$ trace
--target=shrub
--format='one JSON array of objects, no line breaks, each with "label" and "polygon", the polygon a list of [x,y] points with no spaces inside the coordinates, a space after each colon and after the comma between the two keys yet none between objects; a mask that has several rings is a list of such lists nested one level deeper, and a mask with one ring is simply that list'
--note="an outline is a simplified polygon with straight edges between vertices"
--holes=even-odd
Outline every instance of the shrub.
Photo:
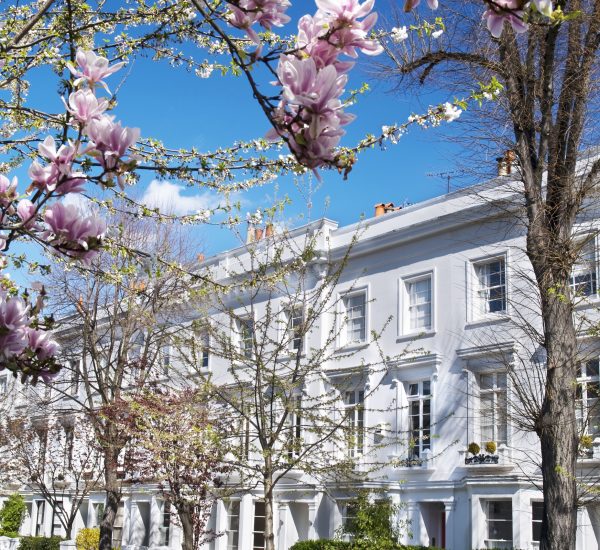
[{"label": "shrub", "polygon": [[0,536],[17,537],[26,509],[26,505],[23,497],[18,494],[11,494],[0,509]]},{"label": "shrub", "polygon": [[82,528],[78,533],[76,537],[76,546],[77,550],[97,550],[99,547],[100,536],[100,532],[99,528]]},{"label": "shrub", "polygon": [[62,537],[52,536],[54,537],[22,537],[19,545],[18,550],[60,550],[60,542],[65,539],[60,538]]},{"label": "shrub", "polygon": [[497,450],[497,446],[495,442],[493,441],[489,441],[485,443],[485,448],[486,452],[493,455],[496,451]]},{"label": "shrub", "polygon": [[289,550],[351,550],[352,546],[350,542],[339,541],[333,540],[322,539],[318,540],[311,540],[296,542]]},{"label": "shrub", "polygon": [[468,445],[468,452],[474,455],[478,455],[480,451],[481,450],[479,445],[477,443],[473,442],[472,442]]}]

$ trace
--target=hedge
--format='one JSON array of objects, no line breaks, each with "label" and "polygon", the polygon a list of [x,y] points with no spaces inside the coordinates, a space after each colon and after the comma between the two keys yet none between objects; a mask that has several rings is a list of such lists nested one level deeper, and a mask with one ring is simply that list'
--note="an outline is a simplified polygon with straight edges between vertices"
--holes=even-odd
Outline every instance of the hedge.
[{"label": "hedge", "polygon": [[[340,541],[324,539],[316,540],[301,541],[294,544],[289,550],[347,550],[362,549],[366,548],[365,543],[359,543],[355,545],[351,542]],[[433,547],[416,546],[394,545],[393,548],[388,545],[380,549],[376,546],[370,545],[368,550],[440,550]]]},{"label": "hedge", "polygon": [[19,545],[18,550],[60,550],[60,542],[65,539],[57,536],[49,537],[29,537],[22,537]]}]

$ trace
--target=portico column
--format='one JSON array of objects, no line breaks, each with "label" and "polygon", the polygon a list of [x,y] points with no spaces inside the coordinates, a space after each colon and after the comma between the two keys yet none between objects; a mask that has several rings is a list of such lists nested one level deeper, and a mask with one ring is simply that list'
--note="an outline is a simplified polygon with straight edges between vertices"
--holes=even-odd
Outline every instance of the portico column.
[{"label": "portico column", "polygon": [[308,539],[313,540],[317,539],[316,524],[315,526],[316,519],[317,503],[313,501],[308,504],[308,523],[309,521],[308,530]]},{"label": "portico column", "polygon": [[254,515],[253,498],[251,494],[245,494],[242,498],[240,504],[239,531],[240,550],[251,550],[253,543],[253,523]]},{"label": "portico column", "polygon": [[287,550],[287,532],[288,514],[288,510],[289,506],[287,502],[280,502],[278,506],[278,529],[277,534],[278,544],[277,546],[279,550]]},{"label": "portico column", "polygon": [[226,532],[228,525],[227,510],[225,504],[221,499],[216,502],[215,513],[215,531],[218,533],[225,533],[225,535],[217,537],[215,540],[215,550],[226,550],[227,544],[227,536]]},{"label": "portico column", "polygon": [[454,546],[454,510],[455,504],[453,500],[448,502],[444,502],[445,524],[445,548],[448,550],[453,550]]}]

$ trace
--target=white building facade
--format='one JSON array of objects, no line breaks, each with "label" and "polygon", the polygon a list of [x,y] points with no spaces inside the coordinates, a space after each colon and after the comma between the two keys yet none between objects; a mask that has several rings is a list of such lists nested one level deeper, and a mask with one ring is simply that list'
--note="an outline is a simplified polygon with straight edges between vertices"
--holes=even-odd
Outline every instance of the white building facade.
[{"label": "white building facade", "polygon": [[[381,428],[368,432],[354,452],[368,456],[370,446],[377,446],[378,459],[387,466],[360,486],[383,492],[401,506],[401,516],[411,526],[404,530],[403,542],[460,550],[491,548],[536,549],[540,538],[542,499],[538,437],[523,428],[523,391],[535,394],[535,374],[543,363],[543,349],[533,344],[525,326],[536,326],[536,291],[531,282],[531,267],[524,253],[525,229],[518,221],[519,199],[503,177],[486,184],[385,213],[361,223],[360,235],[335,290],[339,305],[350,311],[336,341],[341,353],[350,348],[356,351],[348,361],[324,361],[322,371],[333,386],[339,376],[355,378],[351,403],[365,403],[354,423]],[[300,539],[332,538],[348,513],[348,501],[356,487],[319,485],[305,476],[289,474],[277,485],[275,519],[276,548],[284,550]],[[124,547],[179,548],[181,536],[154,487],[125,487],[124,498],[116,523],[116,542]],[[596,406],[599,377],[600,340],[582,329],[578,408],[582,430],[592,441],[582,449],[578,472],[588,485],[597,481],[600,463],[600,412]],[[214,550],[254,550],[261,547],[265,508],[259,490],[243,491],[215,507],[210,527],[223,534],[209,545]],[[578,223],[577,234],[589,241],[572,279],[580,298],[576,315],[594,319],[598,305],[598,250],[592,233],[598,229],[598,217],[590,211]],[[589,498],[578,511],[577,550],[597,550],[600,538],[600,505]],[[39,495],[25,492],[29,515],[22,529],[23,534],[61,534],[61,529]],[[347,250],[358,226],[339,227],[334,221],[322,220],[297,231],[317,230],[330,254]],[[103,507],[103,493],[93,493],[81,510],[78,526],[96,526]],[[377,362],[379,351],[368,335],[384,326],[392,318],[377,344],[392,360],[375,373],[361,372],[361,365]],[[229,365],[213,356],[202,364],[215,383],[228,384]],[[205,260],[214,273],[245,254],[244,247]],[[307,346],[318,349],[327,332],[325,321],[322,329],[311,332]],[[9,391],[5,375],[0,374],[0,391]]]}]

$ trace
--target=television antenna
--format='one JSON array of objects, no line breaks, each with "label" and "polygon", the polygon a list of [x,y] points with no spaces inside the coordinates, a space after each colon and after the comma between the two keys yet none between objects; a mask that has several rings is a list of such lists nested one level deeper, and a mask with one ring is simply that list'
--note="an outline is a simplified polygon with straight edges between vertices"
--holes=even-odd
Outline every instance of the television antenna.
[{"label": "television antenna", "polygon": [[433,173],[426,173],[426,177],[437,177],[446,179],[446,188],[447,186],[446,192],[450,194],[451,186],[451,178],[456,175],[463,174],[466,170],[457,170],[453,171]]}]

